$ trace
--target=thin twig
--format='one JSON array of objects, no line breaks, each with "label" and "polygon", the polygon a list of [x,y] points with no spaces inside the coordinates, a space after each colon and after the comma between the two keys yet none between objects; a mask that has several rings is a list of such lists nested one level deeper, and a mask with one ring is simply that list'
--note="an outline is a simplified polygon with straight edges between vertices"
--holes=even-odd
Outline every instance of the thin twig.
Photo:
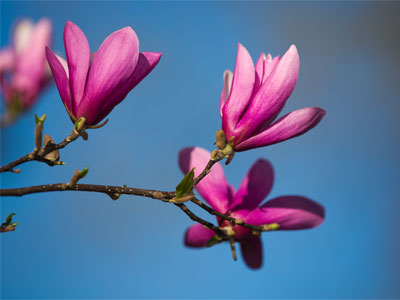
[{"label": "thin twig", "polygon": [[203,171],[193,180],[193,188],[207,175],[211,172],[211,170],[212,166],[224,158],[224,156],[218,156],[213,159],[210,159]]},{"label": "thin twig", "polygon": [[[173,202],[172,199],[176,196],[175,192],[162,191],[121,186],[98,185],[92,184],[79,184],[71,185],[68,183],[58,183],[54,184],[50,184],[33,186],[18,188],[0,189],[0,196],[20,196],[37,193],[61,191],[80,191],[104,193],[113,199],[117,199],[119,195],[125,194],[126,195],[133,195],[156,199],[166,202]],[[225,214],[219,212],[210,207],[197,198],[193,197],[190,201],[209,213],[229,222],[233,225],[239,225],[255,231],[261,232],[266,230],[264,226],[254,225],[249,224],[240,219],[237,219]],[[202,223],[197,220],[196,221],[215,231],[216,226],[212,227],[210,222]],[[186,213],[185,208],[187,206],[182,206],[177,203],[180,208]]]},{"label": "thin twig", "polygon": [[175,196],[175,192],[169,192],[154,190],[142,189],[118,186],[99,185],[91,184],[79,184],[71,185],[68,183],[57,183],[55,184],[51,184],[32,186],[28,187],[5,189],[0,189],[0,196],[21,196],[29,194],[46,192],[63,191],[78,191],[97,192],[106,194],[110,196],[117,194],[123,194],[141,196],[160,200],[167,201]]},{"label": "thin twig", "polygon": [[[82,191],[103,193],[109,196],[113,199],[116,199],[115,195],[119,195],[124,194],[129,195],[133,195],[151,198],[166,202],[170,202],[176,196],[176,192],[171,192],[136,188],[116,186],[85,184],[79,184],[71,185],[68,183],[58,183],[54,184],[51,184],[9,189],[0,189],[0,196],[20,196],[37,193],[60,191]],[[182,203],[176,203],[172,202],[194,221],[199,223],[214,231],[224,239],[228,239],[228,238],[223,230],[217,226],[195,215],[187,206]]]},{"label": "thin twig", "polygon": [[185,204],[181,203],[173,203],[177,206],[194,221],[199,223],[208,228],[212,230],[222,238],[224,239],[228,239],[228,237],[224,231],[220,228],[209,222],[197,216],[191,211],[189,209]]},{"label": "thin twig", "polygon": [[214,215],[223,219],[230,222],[233,225],[239,225],[255,231],[265,231],[265,230],[264,226],[254,225],[249,224],[244,222],[243,220],[231,217],[228,215],[219,212],[210,207],[197,198],[193,197],[190,201],[197,205],[201,208],[209,213],[209,214]]},{"label": "thin twig", "polygon": [[37,161],[46,163],[50,166],[54,166],[56,164],[54,161],[46,159],[45,156],[53,151],[61,149],[65,147],[70,143],[75,140],[80,136],[76,131],[72,131],[71,134],[58,144],[49,143],[43,147],[40,151],[35,151],[35,150],[8,164],[0,167],[0,173],[6,172],[8,171],[16,173],[20,171],[14,170],[15,167],[21,164],[31,161]]}]

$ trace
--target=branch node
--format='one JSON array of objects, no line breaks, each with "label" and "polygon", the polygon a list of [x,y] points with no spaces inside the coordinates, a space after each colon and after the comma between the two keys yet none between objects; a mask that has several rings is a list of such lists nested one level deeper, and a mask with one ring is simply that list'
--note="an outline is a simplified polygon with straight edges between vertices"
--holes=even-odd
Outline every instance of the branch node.
[{"label": "branch node", "polygon": [[19,168],[17,169],[13,170],[15,169],[10,169],[11,172],[15,174],[17,174],[21,172],[21,169]]}]

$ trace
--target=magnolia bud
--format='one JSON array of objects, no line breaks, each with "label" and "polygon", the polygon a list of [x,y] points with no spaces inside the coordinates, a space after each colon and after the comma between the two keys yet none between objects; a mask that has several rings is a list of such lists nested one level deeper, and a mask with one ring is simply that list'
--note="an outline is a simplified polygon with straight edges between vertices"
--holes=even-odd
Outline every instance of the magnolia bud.
[{"label": "magnolia bud", "polygon": [[218,130],[216,133],[216,146],[221,150],[223,150],[227,144],[225,134],[223,130]]}]

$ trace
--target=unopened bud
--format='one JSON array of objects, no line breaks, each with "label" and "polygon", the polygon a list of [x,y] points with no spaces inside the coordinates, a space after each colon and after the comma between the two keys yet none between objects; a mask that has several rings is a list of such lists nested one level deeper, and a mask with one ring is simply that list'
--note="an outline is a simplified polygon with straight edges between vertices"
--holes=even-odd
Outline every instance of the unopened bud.
[{"label": "unopened bud", "polygon": [[84,178],[87,174],[89,170],[87,166],[84,168],[84,169],[79,172],[79,178],[77,179],[81,179]]},{"label": "unopened bud", "polygon": [[214,149],[211,154],[211,159],[214,160],[215,160],[215,159],[218,154],[218,150]]},{"label": "unopened bud", "polygon": [[79,179],[79,174],[81,172],[77,169],[76,169],[74,174],[71,179],[69,183],[69,185],[73,187],[77,183]]},{"label": "unopened bud", "polygon": [[43,126],[44,121],[46,118],[46,114],[44,114],[40,119],[36,114],[35,117],[36,126],[35,129],[35,151],[37,151],[41,148],[42,144]]},{"label": "unopened bud", "polygon": [[223,130],[218,130],[216,133],[216,146],[221,150],[223,150],[225,147],[227,143],[225,134]]},{"label": "unopened bud", "polygon": [[77,169],[76,169],[74,174],[71,179],[69,183],[70,186],[74,186],[79,180],[85,177],[88,172],[88,167],[85,167],[84,169],[80,171]]}]

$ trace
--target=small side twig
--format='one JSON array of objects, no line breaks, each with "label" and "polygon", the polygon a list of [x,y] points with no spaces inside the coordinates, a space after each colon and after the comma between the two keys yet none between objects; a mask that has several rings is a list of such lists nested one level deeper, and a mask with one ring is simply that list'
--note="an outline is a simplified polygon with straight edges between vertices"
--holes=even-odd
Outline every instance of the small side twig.
[{"label": "small side twig", "polygon": [[[43,162],[50,166],[57,165],[57,161],[47,158],[47,155],[55,151],[62,149],[72,142],[76,140],[80,135],[84,138],[87,137],[87,133],[85,131],[85,122],[82,122],[78,125],[82,125],[78,130],[74,127],[70,134],[62,141],[58,145],[51,142],[46,144],[42,148],[38,149],[38,145],[39,135],[41,135],[41,131],[37,132],[38,125],[35,129],[36,132],[35,137],[35,148],[32,152],[27,154],[16,160],[11,162],[6,165],[0,167],[0,173],[7,172],[19,173],[20,169],[14,170],[15,167],[24,163],[32,161],[36,161]],[[43,123],[44,119],[40,122]],[[39,125],[43,126],[42,124]],[[41,143],[41,136],[40,141]]]}]

